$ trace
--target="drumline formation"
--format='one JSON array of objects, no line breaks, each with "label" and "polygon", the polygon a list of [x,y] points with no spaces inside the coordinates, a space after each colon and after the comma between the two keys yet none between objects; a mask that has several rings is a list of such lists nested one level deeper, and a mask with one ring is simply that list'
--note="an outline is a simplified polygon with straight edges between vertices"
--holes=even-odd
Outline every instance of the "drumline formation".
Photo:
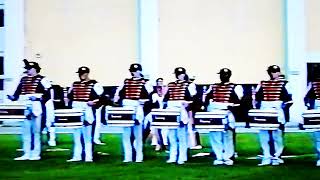
[{"label": "drumline formation", "polygon": [[[45,116],[47,129],[50,133],[49,145],[55,146],[55,128],[74,128],[74,145],[73,156],[68,162],[80,161],[93,162],[92,152],[94,128],[92,127],[99,115],[101,108],[105,108],[102,117],[106,119],[107,126],[123,128],[122,141],[124,152],[124,162],[143,162],[143,131],[150,122],[152,133],[160,129],[167,134],[162,138],[167,138],[169,146],[169,156],[167,163],[184,164],[188,159],[188,148],[195,145],[194,131],[204,129],[209,132],[210,141],[215,157],[212,165],[233,165],[234,148],[235,120],[232,109],[238,106],[243,95],[243,90],[241,86],[229,82],[232,73],[230,69],[226,68],[221,69],[219,74],[221,82],[213,84],[204,92],[202,112],[192,112],[192,98],[196,93],[196,85],[189,78],[184,67],[177,67],[174,72],[177,80],[165,86],[161,77],[156,81],[161,83],[154,88],[148,80],[143,78],[141,65],[136,63],[131,65],[129,69],[132,77],[126,79],[120,84],[115,93],[112,105],[118,106],[103,105],[103,87],[96,81],[89,78],[90,68],[82,66],[77,70],[80,80],[73,83],[68,92],[67,97],[72,103],[72,109],[54,109],[52,99],[52,86],[47,78],[39,74],[41,68],[37,63],[24,60],[27,75],[22,78],[14,94],[8,95],[8,99],[14,101],[18,100],[18,103],[0,104],[0,121],[14,119],[23,120],[23,145],[24,155],[14,160],[40,160],[41,146],[40,138],[41,130],[41,119]],[[255,99],[252,106],[257,108],[249,110],[248,114],[251,119],[249,124],[251,128],[257,128],[259,132],[259,137],[263,155],[262,162],[257,166],[276,165],[283,163],[281,156],[283,149],[283,131],[285,120],[283,106],[292,103],[287,81],[281,78],[280,66],[272,65],[267,70],[271,80],[262,81],[254,91]],[[305,100],[308,109],[301,115],[304,119],[303,128],[312,129],[314,133],[318,157],[316,165],[320,167],[320,79],[316,78],[309,85]],[[146,115],[143,108],[146,102],[151,102],[152,110]],[[274,153],[272,153],[269,142],[270,138],[274,144]],[[81,135],[85,141],[81,145]],[[85,156],[82,160],[83,149]]]}]

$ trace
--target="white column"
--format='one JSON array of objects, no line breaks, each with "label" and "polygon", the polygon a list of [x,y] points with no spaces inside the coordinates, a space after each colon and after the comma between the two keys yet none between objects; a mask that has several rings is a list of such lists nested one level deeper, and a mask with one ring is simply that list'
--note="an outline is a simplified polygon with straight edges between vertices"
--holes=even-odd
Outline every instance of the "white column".
[{"label": "white column", "polygon": [[23,64],[22,59],[24,59],[24,0],[5,0],[5,30],[4,65],[4,74],[5,78],[4,85],[4,95],[8,94],[12,94],[16,87],[18,79],[19,79],[23,70]]},{"label": "white column", "polygon": [[159,60],[158,56],[159,28],[159,4],[158,0],[138,0],[138,34],[139,40],[138,38],[139,43],[138,43],[140,62],[143,68],[143,72],[145,75],[149,75],[151,81],[154,82],[157,77],[158,79],[158,60]]},{"label": "white column", "polygon": [[294,103],[290,110],[290,121],[298,122],[302,120],[301,114],[304,109],[304,104],[303,99],[306,92],[307,80],[307,75],[306,52],[306,28],[305,5],[305,0],[285,0],[285,4],[286,14],[285,13],[286,21],[286,43],[287,57],[287,61],[286,63],[288,79],[292,86],[291,91],[293,95],[293,99]]}]

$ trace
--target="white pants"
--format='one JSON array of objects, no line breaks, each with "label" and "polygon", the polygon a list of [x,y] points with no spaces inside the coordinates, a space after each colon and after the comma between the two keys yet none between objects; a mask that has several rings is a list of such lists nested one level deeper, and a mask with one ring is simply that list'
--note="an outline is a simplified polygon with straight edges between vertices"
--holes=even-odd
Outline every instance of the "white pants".
[{"label": "white pants", "polygon": [[84,141],[85,159],[86,160],[92,160],[92,125],[88,125],[90,126],[84,126],[75,130],[74,134],[74,150],[73,159],[82,159],[81,155],[82,153],[81,134],[83,134]]},{"label": "white pants", "polygon": [[[194,124],[193,120],[192,123],[190,118],[190,122],[189,122],[187,127],[188,131],[188,147],[192,147],[191,148],[196,146],[197,145],[196,134],[195,135],[196,131],[193,129],[192,125]],[[192,113],[190,113],[190,116],[192,116]]]},{"label": "white pants", "polygon": [[75,129],[74,134],[74,147],[73,158],[76,159],[81,159],[82,150],[81,137],[81,133],[83,136],[84,140],[85,160],[92,160],[92,124],[94,120],[93,112],[91,107],[87,105],[87,102],[73,102],[72,106],[73,108],[82,109],[84,110],[84,120],[82,121],[86,121],[91,125],[85,125],[81,128]]},{"label": "white pants", "polygon": [[[270,148],[269,143],[270,137],[268,131],[269,130],[260,130],[259,135],[260,143],[263,151],[263,155],[264,159],[267,159],[272,157],[272,156],[270,152]],[[283,151],[284,146],[283,145],[282,131],[280,130],[272,130],[272,137],[274,141],[275,154],[273,155],[277,158],[280,157]]]},{"label": "white pants", "polygon": [[49,133],[49,141],[50,141],[54,142],[56,138],[55,129],[55,127],[53,127],[54,119],[55,118],[54,111],[54,107],[53,100],[51,99],[47,101],[45,105],[46,107],[46,127]]},{"label": "white pants", "polygon": [[167,146],[168,144],[168,129],[163,128],[159,130],[159,129],[151,127],[151,132],[153,136],[152,137],[151,145],[160,145],[159,142],[160,142],[160,138],[162,138],[162,141],[163,145]]},{"label": "white pants", "polygon": [[95,126],[93,137],[94,142],[100,141],[100,137],[101,121],[101,111],[102,107],[98,108],[100,109],[96,109],[96,113],[95,114],[96,116],[95,123],[96,121]]},{"label": "white pants", "polygon": [[[269,130],[260,130],[259,132],[259,136],[261,147],[263,151],[263,155],[264,159],[267,159],[272,157],[271,153],[270,155],[270,150],[269,141],[270,137],[268,131]],[[262,101],[261,104],[261,108],[259,109],[274,109],[278,110],[278,122],[283,123],[284,125],[285,122],[284,113],[281,107],[282,102],[280,101],[269,101],[271,102]],[[278,129],[276,130],[272,130],[272,137],[274,141],[275,152],[274,156],[277,158],[280,157],[283,151],[284,146],[283,143],[282,131]]]},{"label": "white pants", "polygon": [[167,109],[175,109],[180,110],[180,121],[184,122],[186,124],[182,127],[178,127],[177,129],[169,129],[168,132],[168,138],[170,147],[169,160],[169,161],[173,161],[182,162],[187,161],[188,140],[188,135],[187,124],[189,120],[188,118],[188,114],[186,110],[179,101],[175,101],[171,102],[169,100]]},{"label": "white pants", "polygon": [[168,129],[161,129],[161,134],[163,142],[163,145],[166,145],[167,147],[168,143]]},{"label": "white pants", "polygon": [[[122,139],[123,146],[124,150],[124,161],[132,161],[132,157],[133,149],[134,147],[136,154],[136,161],[140,162],[143,161],[143,152],[142,133],[142,126],[141,124],[139,125],[135,125],[132,127],[125,127],[123,132]],[[132,130],[134,135],[134,141],[132,145],[131,141],[131,134]]]},{"label": "white pants", "polygon": [[150,131],[151,136],[152,134],[151,145],[156,146],[154,145],[159,145],[159,138],[160,134],[158,133],[158,129],[152,127],[151,126]]},{"label": "white pants", "polygon": [[[41,129],[42,109],[41,102],[39,101],[29,101],[27,96],[22,95],[19,99],[19,101],[27,103],[26,104],[27,108],[25,111],[25,115],[31,115],[31,119],[26,119],[24,120],[23,135],[22,133],[23,139],[23,146],[24,154],[28,156],[38,157],[41,153]],[[34,146],[33,150],[31,149],[32,141],[32,135],[33,133],[33,138]]]},{"label": "white pants", "polygon": [[222,131],[211,131],[210,134],[210,141],[212,148],[213,152],[215,153],[217,161],[218,160],[230,160],[230,159],[234,154],[234,148],[233,135],[233,131],[229,130],[221,132]]},{"label": "white pants", "polygon": [[[139,162],[143,161],[143,143],[142,141],[143,137],[142,137],[144,114],[142,105],[140,105],[139,101],[133,100],[123,100],[123,107],[133,107],[137,110],[136,111],[135,119],[139,121],[140,125],[135,125],[132,127],[125,127],[123,133],[122,137],[122,141],[124,152],[124,161],[133,161],[132,157],[133,149],[134,148],[136,152],[136,161]],[[134,140],[133,145],[131,142],[131,134],[133,130]]]},{"label": "white pants", "polygon": [[[168,132],[168,138],[170,146],[169,161],[172,161],[183,162],[187,161],[187,156],[188,144],[187,135],[188,137],[187,125],[184,125],[184,127],[179,127],[176,129],[169,129]],[[179,151],[179,155],[178,153]]]},{"label": "white pants", "polygon": [[[150,126],[150,133],[152,134],[151,145],[156,146],[154,145],[159,145],[159,136],[160,134],[158,133],[158,129]],[[146,115],[144,121],[144,127],[147,127],[147,124],[150,123],[150,125],[151,125],[152,122],[152,117],[151,113],[150,113]]]},{"label": "white pants", "polygon": [[[211,131],[209,134],[210,136],[210,140],[213,152],[215,153],[217,161],[218,160],[229,160],[233,156],[235,151],[234,148],[233,131],[229,130],[225,131]],[[229,103],[211,102],[208,107],[208,112],[216,110],[226,109],[228,108],[227,106],[231,104]],[[234,128],[235,119],[233,114],[229,111],[227,117],[223,121],[224,124],[229,124],[230,128]]]},{"label": "white pants", "polygon": [[[24,120],[23,135],[23,148],[25,155],[30,156],[36,157],[40,156],[41,150],[41,141],[40,139],[41,135],[40,130],[41,132],[41,115],[36,117],[35,117],[30,120],[26,119]],[[33,133],[33,137],[34,147],[32,151],[31,149],[32,139],[32,135]]]}]

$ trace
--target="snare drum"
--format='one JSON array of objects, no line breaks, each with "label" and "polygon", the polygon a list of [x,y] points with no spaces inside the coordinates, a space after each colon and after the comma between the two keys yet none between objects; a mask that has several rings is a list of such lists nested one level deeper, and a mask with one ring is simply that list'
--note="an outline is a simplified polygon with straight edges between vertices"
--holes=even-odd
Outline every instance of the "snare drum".
[{"label": "snare drum", "polygon": [[196,130],[197,129],[203,129],[211,131],[224,131],[225,125],[227,122],[227,118],[229,111],[227,110],[213,110],[215,111],[205,112],[196,112],[195,114],[194,121]]},{"label": "snare drum", "polygon": [[153,121],[152,120],[151,126],[157,128],[171,128],[176,129],[178,126],[179,125],[180,111],[176,110],[164,109],[152,109],[151,113]]},{"label": "snare drum", "polygon": [[107,106],[106,109],[106,118],[107,124],[108,126],[117,127],[130,127],[134,125],[135,108],[123,107],[113,107]]},{"label": "snare drum", "polygon": [[312,110],[306,110],[302,115],[302,116],[304,119],[304,123],[303,127],[307,129],[320,129],[320,109],[316,109]]},{"label": "snare drum", "polygon": [[253,118],[252,119],[249,124],[251,128],[255,128],[263,130],[273,130],[278,129],[280,124],[278,121],[278,111],[274,109],[267,110],[255,109],[250,109],[248,115]]},{"label": "snare drum", "polygon": [[21,120],[26,119],[25,112],[26,108],[26,104],[18,103],[9,103],[7,104],[0,104],[0,120],[2,121],[7,120],[5,121],[16,120]]},{"label": "snare drum", "polygon": [[73,128],[82,127],[83,123],[83,118],[84,114],[83,110],[79,109],[59,109],[55,110],[55,119],[54,126],[57,127]]}]

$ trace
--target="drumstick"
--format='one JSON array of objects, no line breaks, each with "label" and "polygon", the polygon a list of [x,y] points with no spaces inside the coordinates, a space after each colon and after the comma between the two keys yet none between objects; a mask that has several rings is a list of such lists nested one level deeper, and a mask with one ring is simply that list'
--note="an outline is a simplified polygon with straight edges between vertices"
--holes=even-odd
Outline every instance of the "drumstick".
[{"label": "drumstick", "polygon": [[99,101],[99,100],[100,99],[96,99],[91,102],[95,103]]}]

